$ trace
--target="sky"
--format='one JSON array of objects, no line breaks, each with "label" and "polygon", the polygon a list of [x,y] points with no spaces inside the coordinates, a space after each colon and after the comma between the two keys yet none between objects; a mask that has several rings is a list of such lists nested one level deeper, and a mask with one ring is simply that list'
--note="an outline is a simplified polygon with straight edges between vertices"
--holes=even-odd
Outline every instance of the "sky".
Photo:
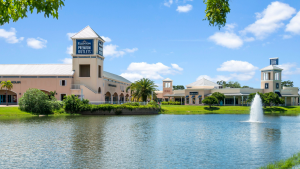
[{"label": "sky", "polygon": [[162,89],[162,79],[169,78],[173,80],[173,85],[187,85],[203,77],[214,82],[219,80],[232,81],[237,81],[241,84],[260,89],[260,69],[269,65],[269,58],[279,57],[280,67],[284,69],[282,80],[293,80],[295,86],[300,87],[300,1],[290,0],[271,1],[267,0],[256,0],[230,1],[231,12],[227,17],[227,23],[225,27],[221,28],[209,26],[208,21],[203,20],[205,13],[205,5],[202,0],[160,0],[144,1],[132,0],[128,1],[120,0],[91,0],[87,1],[77,0],[65,0],[65,6],[59,9],[59,19],[45,18],[43,14],[29,14],[26,18],[0,26],[0,64],[44,64],[71,63],[70,51],[72,43],[69,37],[89,25],[94,30],[105,39],[104,50],[104,70],[124,77],[132,81],[142,78],[148,78],[152,80]]}]

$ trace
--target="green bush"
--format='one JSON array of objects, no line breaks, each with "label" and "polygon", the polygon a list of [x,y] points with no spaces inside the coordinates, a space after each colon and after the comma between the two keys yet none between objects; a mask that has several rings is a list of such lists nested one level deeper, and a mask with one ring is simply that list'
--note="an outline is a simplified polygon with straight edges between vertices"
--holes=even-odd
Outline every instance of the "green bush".
[{"label": "green bush", "polygon": [[175,101],[177,102],[171,101],[167,101],[169,102],[164,101],[163,100],[162,105],[181,105],[181,102]]},{"label": "green bush", "polygon": [[50,100],[49,101],[49,96],[47,95],[42,91],[38,89],[28,89],[20,99],[19,102],[19,106],[20,110],[33,113],[34,114],[52,114],[54,110],[59,110],[62,106],[61,102],[55,100],[57,99],[53,98]]},{"label": "green bush", "polygon": [[64,101],[64,107],[65,111],[72,114],[74,113],[78,113],[84,109],[85,109],[85,107],[89,105],[89,100],[85,99],[80,100],[77,96],[73,95],[68,95],[70,96],[65,96],[63,103]]}]

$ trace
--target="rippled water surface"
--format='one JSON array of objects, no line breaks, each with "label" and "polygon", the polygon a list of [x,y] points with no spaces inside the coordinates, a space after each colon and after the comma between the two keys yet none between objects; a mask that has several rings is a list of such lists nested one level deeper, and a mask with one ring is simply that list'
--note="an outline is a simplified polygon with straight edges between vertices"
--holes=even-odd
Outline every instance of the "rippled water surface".
[{"label": "rippled water surface", "polygon": [[93,116],[61,117],[42,117],[15,119],[0,119],[0,168],[127,168],[256,168],[271,162],[286,158],[300,151],[300,117],[284,117],[264,116],[265,123],[251,123],[243,122],[249,120],[249,115],[153,115],[149,116]]}]

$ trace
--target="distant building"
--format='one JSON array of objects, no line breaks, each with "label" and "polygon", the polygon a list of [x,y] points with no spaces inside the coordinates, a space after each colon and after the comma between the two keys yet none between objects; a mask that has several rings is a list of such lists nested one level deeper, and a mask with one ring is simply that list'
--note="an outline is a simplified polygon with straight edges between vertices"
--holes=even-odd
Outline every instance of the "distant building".
[{"label": "distant building", "polygon": [[263,93],[274,92],[284,99],[286,105],[298,105],[299,101],[298,87],[282,87],[281,85],[282,69],[277,66],[279,63],[279,58],[270,58],[270,65],[262,69],[261,70],[261,89],[245,88],[224,88],[216,83],[210,81],[204,78],[197,81],[186,86],[186,90],[173,90],[172,86],[174,81],[168,78],[163,80],[163,91],[157,91],[156,93],[159,101],[170,101],[168,100],[178,101],[186,105],[201,105],[202,101],[205,97],[210,96],[215,92],[219,92],[224,94],[226,98],[222,103],[224,105],[247,105],[246,101],[249,94],[258,92]]},{"label": "distant building", "polygon": [[[130,99],[130,91],[126,93],[126,89],[131,83],[130,81],[120,76],[104,71],[104,67],[103,44],[106,42],[93,30],[88,26],[71,37],[73,44],[72,64],[0,64],[0,81],[4,81],[11,80],[14,86],[12,90],[8,92],[8,100],[9,104],[17,104],[19,99],[24,93],[24,92],[30,88],[36,88],[41,90],[48,94],[51,91],[56,91],[55,97],[59,100],[63,100],[64,96],[73,94],[90,100],[91,103],[108,102],[122,102]],[[0,104],[5,104],[6,100],[5,94],[5,90],[0,90]]]}]

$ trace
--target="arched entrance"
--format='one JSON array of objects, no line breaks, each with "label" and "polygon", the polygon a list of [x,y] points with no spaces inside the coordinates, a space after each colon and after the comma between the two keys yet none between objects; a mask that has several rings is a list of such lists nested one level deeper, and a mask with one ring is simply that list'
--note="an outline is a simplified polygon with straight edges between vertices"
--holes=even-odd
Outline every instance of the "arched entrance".
[{"label": "arched entrance", "polygon": [[129,98],[129,94],[126,94],[125,99],[126,103],[128,101],[130,101]]},{"label": "arched entrance", "polygon": [[114,93],[113,98],[113,104],[117,104],[118,102],[118,94],[116,93]]},{"label": "arched entrance", "polygon": [[108,91],[105,95],[105,103],[110,103],[111,99],[111,93],[109,92]]},{"label": "arched entrance", "polygon": [[120,101],[120,103],[124,103],[125,99],[124,98],[124,94],[122,92],[119,99]]},{"label": "arched entrance", "polygon": [[6,105],[6,100],[9,106],[10,105],[17,105],[17,93],[14,92],[9,90],[7,92],[7,98],[6,95],[6,90],[0,90],[0,105]]}]

